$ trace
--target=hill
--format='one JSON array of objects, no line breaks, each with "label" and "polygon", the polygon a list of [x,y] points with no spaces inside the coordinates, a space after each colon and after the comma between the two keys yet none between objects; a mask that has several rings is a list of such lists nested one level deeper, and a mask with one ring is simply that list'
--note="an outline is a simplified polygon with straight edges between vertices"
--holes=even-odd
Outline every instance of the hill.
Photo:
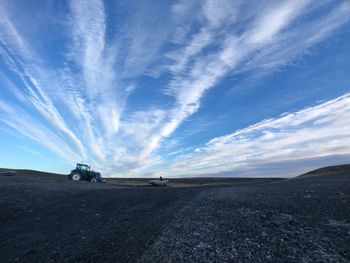
[{"label": "hill", "polygon": [[4,173],[10,171],[17,172],[14,174],[21,176],[27,176],[44,177],[48,178],[47,177],[51,178],[56,177],[62,178],[66,175],[53,173],[48,172],[44,172],[35,170],[23,169],[16,169],[4,168],[0,168],[0,173]]},{"label": "hill", "polygon": [[333,178],[337,177],[342,177],[350,175],[350,164],[346,164],[342,165],[330,166],[321,168],[311,171],[308,172],[296,177],[297,178],[304,178],[317,177],[328,178],[332,177]]}]

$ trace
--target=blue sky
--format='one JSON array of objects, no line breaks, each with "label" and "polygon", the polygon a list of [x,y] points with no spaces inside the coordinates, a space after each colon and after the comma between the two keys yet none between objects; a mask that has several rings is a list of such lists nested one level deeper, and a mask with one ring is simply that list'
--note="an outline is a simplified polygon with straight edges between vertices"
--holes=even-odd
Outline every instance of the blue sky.
[{"label": "blue sky", "polygon": [[99,1],[95,0],[69,1],[3,1],[0,4],[0,167],[27,168],[66,173],[78,162],[83,161],[90,164],[106,176],[138,177],[153,176],[177,177],[182,176],[293,176],[308,170],[328,165],[350,162],[350,2],[325,0],[243,1],[222,0],[138,1]]}]

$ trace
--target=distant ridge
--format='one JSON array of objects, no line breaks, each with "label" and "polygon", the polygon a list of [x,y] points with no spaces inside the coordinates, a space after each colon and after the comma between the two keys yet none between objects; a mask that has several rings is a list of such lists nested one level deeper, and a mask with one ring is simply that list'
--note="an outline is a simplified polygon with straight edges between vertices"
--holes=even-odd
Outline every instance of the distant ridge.
[{"label": "distant ridge", "polygon": [[[337,176],[350,176],[350,164],[344,164],[342,165],[329,166],[325,167],[316,169],[300,175],[294,179],[304,178],[332,176],[332,177]],[[50,177],[61,177],[66,175],[60,174],[40,171],[27,169],[18,169],[4,168],[0,168],[0,172],[15,171],[16,175],[23,176],[27,176]],[[204,179],[206,180],[209,178],[186,178],[196,181],[200,181]],[[224,178],[216,178],[214,177],[210,179],[219,180],[228,180],[231,179],[226,177]],[[185,178],[172,178],[173,181],[180,181]],[[134,180],[143,180],[146,178],[134,178]],[[118,178],[109,178],[112,180],[118,180]],[[126,179],[133,180],[130,178],[123,178]],[[243,177],[239,179],[244,179]],[[235,178],[238,179],[240,178]]]},{"label": "distant ridge", "polygon": [[350,177],[350,164],[345,164],[343,165],[329,166],[321,168],[311,171],[308,172],[296,177],[297,178],[304,178],[324,176],[345,176],[349,175]]},{"label": "distant ridge", "polygon": [[35,170],[21,169],[1,168],[0,167],[0,172],[3,172],[12,171],[16,172],[16,175],[23,176],[31,176],[48,177],[62,177],[63,175],[64,174],[59,174],[47,172],[39,171]]}]

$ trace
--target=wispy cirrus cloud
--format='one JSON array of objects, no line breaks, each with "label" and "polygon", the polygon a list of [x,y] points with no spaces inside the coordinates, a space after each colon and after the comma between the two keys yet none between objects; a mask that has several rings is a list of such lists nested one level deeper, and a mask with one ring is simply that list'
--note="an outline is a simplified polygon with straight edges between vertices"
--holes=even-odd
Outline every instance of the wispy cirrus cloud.
[{"label": "wispy cirrus cloud", "polygon": [[0,121],[8,127],[17,136],[23,136],[29,138],[34,141],[44,146],[48,149],[67,162],[71,162],[72,158],[77,160],[82,157],[81,153],[75,151],[71,144],[64,139],[61,135],[54,131],[49,128],[19,107],[15,107],[5,102],[0,100]]},{"label": "wispy cirrus cloud", "polygon": [[[350,93],[346,95],[319,105],[296,112],[288,113],[276,118],[263,121],[228,135],[215,138],[209,141],[205,146],[194,149],[186,154],[179,155],[167,169],[161,172],[171,176],[179,176],[190,175],[195,176],[212,175],[241,176],[255,176],[259,175],[270,176],[294,176],[301,172],[305,171],[305,162],[310,159],[321,159],[327,165],[327,156],[331,161],[334,156],[345,156],[338,159],[342,162],[350,157],[350,150],[348,146],[350,142]],[[283,174],[273,174],[274,166],[281,170],[280,163],[284,166]],[[304,166],[294,167],[297,162],[304,162]],[[317,164],[312,164],[308,169],[317,168]],[[266,168],[269,168],[270,174],[265,172]]]},{"label": "wispy cirrus cloud", "polygon": [[[185,47],[171,53],[169,57],[173,57],[175,62],[170,68],[173,78],[169,86],[170,93],[175,97],[176,101],[174,109],[170,111],[170,121],[164,124],[160,132],[153,137],[153,148],[157,148],[161,139],[167,137],[187,118],[196,112],[200,107],[200,102],[205,92],[213,87],[226,75],[241,71],[241,66],[247,63],[251,66],[255,57],[269,51],[271,46],[279,46],[265,58],[266,60],[259,62],[263,63],[267,60],[276,65],[282,66],[299,54],[325,37],[349,20],[349,13],[350,7],[349,3],[342,3],[324,18],[317,21],[312,21],[311,24],[321,26],[327,21],[327,26],[330,30],[325,29],[320,32],[314,27],[310,31],[304,23],[296,27],[291,27],[293,22],[302,15],[306,15],[312,8],[312,1],[302,0],[298,1],[284,1],[277,5],[267,5],[265,12],[257,12],[255,18],[243,33],[237,34],[228,28],[224,35],[217,31],[221,23],[226,24],[234,23],[236,16],[230,14],[228,19],[218,19],[213,23],[213,17],[217,16],[217,9],[209,7],[214,4],[208,0],[201,11],[207,19],[200,27],[198,31]],[[284,42],[283,34],[289,34],[295,36]],[[239,4],[232,4],[231,10],[240,9]],[[292,52],[278,53],[288,46]],[[218,46],[221,48],[212,50],[212,45]],[[260,64],[256,64],[254,69],[259,70]],[[210,16],[210,9],[215,13]],[[186,7],[178,8],[177,9],[186,10]],[[224,16],[228,13],[225,7]],[[214,37],[221,36],[219,41]],[[314,41],[309,41],[310,36]],[[290,44],[293,40],[296,44]],[[237,11],[230,12],[237,13]]]},{"label": "wispy cirrus cloud", "polygon": [[[0,46],[2,56],[7,63],[9,69],[16,74],[22,81],[24,88],[25,97],[24,98],[17,89],[14,89],[13,94],[17,95],[20,100],[24,100],[28,107],[29,106],[36,109],[46,121],[65,136],[74,146],[78,151],[81,156],[86,156],[82,144],[75,134],[71,131],[49,96],[42,86],[39,79],[41,76],[37,73],[41,71],[36,65],[41,64],[41,60],[36,54],[25,42],[21,37],[16,28],[7,17],[5,11],[1,10],[2,15],[1,26],[3,35],[1,48]],[[27,133],[25,129],[22,133]]]},{"label": "wispy cirrus cloud", "polygon": [[[7,92],[16,98],[15,103],[2,102],[1,122],[8,128],[42,144],[63,158],[72,162],[86,160],[111,175],[137,176],[150,175],[158,170],[167,173],[161,167],[169,165],[166,151],[173,140],[172,136],[184,122],[201,110],[202,101],[208,91],[219,88],[221,81],[231,75],[246,74],[250,77],[270,74],[301,56],[310,48],[321,42],[349,22],[350,4],[344,0],[340,2],[303,0],[267,1],[248,2],[244,1],[178,1],[171,6],[161,2],[154,7],[147,3],[141,4],[133,1],[117,4],[108,3],[101,0],[87,1],[71,1],[58,29],[64,31],[65,39],[58,44],[60,62],[50,67],[51,58],[43,56],[26,36],[20,20],[4,6],[1,10],[0,27],[1,36],[0,55],[5,65],[16,77],[3,79],[2,83],[7,86]],[[194,166],[194,170],[210,173],[228,170],[215,166],[210,167],[209,160],[214,160],[214,140],[191,156],[185,167],[193,174],[191,161],[204,166]],[[247,147],[247,153],[240,156],[244,159],[257,158],[248,151],[252,145],[262,143],[258,140],[244,140],[239,141],[240,147]],[[281,143],[287,143],[278,137],[280,133],[268,133]],[[181,148],[175,156],[177,161],[184,157]],[[175,174],[187,173],[174,164]],[[126,13],[125,17],[115,17],[118,12]],[[317,137],[313,140],[327,140],[332,138]],[[227,151],[227,155],[237,155],[239,153]],[[9,112],[16,114],[15,118],[9,118]],[[303,135],[295,131],[296,138]],[[304,157],[316,156],[315,152]],[[306,127],[297,127],[304,132]],[[338,104],[348,97],[339,99]],[[247,127],[243,134],[249,134]],[[229,142],[221,143],[231,147]],[[270,123],[275,125],[277,119]],[[227,164],[230,170],[233,165]],[[331,3],[331,8],[325,9]]]}]

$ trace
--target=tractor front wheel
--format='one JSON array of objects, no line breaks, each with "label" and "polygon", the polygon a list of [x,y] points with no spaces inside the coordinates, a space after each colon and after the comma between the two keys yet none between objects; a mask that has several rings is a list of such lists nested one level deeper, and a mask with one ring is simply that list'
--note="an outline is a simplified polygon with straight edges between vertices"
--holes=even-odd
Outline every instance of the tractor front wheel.
[{"label": "tractor front wheel", "polygon": [[93,183],[97,183],[97,179],[96,178],[92,178],[91,181]]},{"label": "tractor front wheel", "polygon": [[73,181],[80,181],[81,179],[81,174],[77,173],[74,173],[74,175],[73,173],[71,177]]}]

